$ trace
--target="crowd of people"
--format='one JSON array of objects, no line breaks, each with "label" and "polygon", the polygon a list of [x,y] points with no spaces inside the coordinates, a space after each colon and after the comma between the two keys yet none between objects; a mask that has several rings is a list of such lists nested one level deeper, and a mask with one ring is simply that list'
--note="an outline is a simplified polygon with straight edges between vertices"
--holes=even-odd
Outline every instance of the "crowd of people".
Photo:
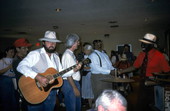
[{"label": "crowd of people", "polygon": [[[102,79],[109,79],[117,77],[117,73],[120,78],[124,78],[123,74],[129,78],[133,77],[133,72],[137,69],[141,69],[140,81],[140,93],[136,109],[134,111],[140,110],[145,111],[149,110],[147,104],[153,103],[154,99],[153,94],[153,87],[146,87],[144,84],[145,80],[153,77],[152,72],[163,72],[167,73],[170,72],[170,68],[167,60],[163,54],[154,47],[156,44],[156,36],[152,34],[146,34],[143,38],[139,40],[141,43],[142,52],[136,57],[134,55],[130,50],[130,46],[127,44],[124,45],[123,50],[120,54],[113,50],[112,49],[110,58],[103,48],[103,42],[100,40],[95,40],[91,43],[84,43],[81,53],[78,58],[75,52],[80,46],[80,39],[79,35],[73,33],[66,36],[65,43],[66,48],[63,54],[59,57],[60,53],[56,52],[57,45],[62,42],[56,37],[56,32],[52,31],[46,31],[43,37],[38,40],[42,42],[42,47],[28,52],[32,44],[28,40],[24,38],[20,38],[15,41],[12,47],[7,48],[5,51],[5,56],[2,57],[0,61],[0,110],[5,111],[54,111],[56,105],[57,95],[62,94],[64,105],[66,111],[82,111],[82,101],[87,99],[89,109],[99,111],[127,111],[127,101],[123,94],[113,88],[113,84],[109,82],[103,82]],[[41,74],[50,69],[48,68],[53,68],[59,72],[66,71],[62,76],[63,82],[61,88],[52,88],[49,93],[47,97],[43,102],[36,104],[32,104],[27,101],[23,95],[18,85],[19,80],[22,75],[34,79],[37,84],[37,87],[51,87],[51,85],[54,81],[61,82],[56,80],[55,80],[54,76],[46,76]],[[79,62],[86,59],[89,58],[90,62],[86,64]]]}]

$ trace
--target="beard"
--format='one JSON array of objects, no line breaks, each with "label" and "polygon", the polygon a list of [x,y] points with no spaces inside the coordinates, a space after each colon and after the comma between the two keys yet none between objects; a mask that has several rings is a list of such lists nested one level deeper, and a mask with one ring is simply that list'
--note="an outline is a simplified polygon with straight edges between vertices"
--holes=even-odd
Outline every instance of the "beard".
[{"label": "beard", "polygon": [[[44,45],[42,46],[44,47],[46,52],[49,53],[54,53],[56,51],[56,47],[51,47],[53,46],[49,47],[49,48]],[[51,48],[51,49],[50,50],[50,48]]]}]

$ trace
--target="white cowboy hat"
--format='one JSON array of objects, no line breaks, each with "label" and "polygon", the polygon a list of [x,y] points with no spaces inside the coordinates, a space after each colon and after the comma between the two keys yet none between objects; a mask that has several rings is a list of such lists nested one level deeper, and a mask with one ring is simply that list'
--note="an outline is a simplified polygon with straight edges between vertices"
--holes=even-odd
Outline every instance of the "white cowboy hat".
[{"label": "white cowboy hat", "polygon": [[139,41],[140,41],[147,44],[156,44],[156,36],[152,34],[149,33],[145,34],[145,35],[143,39],[139,39]]},{"label": "white cowboy hat", "polygon": [[41,38],[38,40],[43,41],[56,42],[61,42],[61,41],[57,39],[56,34],[56,32],[52,31],[46,31],[45,34],[44,38]]}]

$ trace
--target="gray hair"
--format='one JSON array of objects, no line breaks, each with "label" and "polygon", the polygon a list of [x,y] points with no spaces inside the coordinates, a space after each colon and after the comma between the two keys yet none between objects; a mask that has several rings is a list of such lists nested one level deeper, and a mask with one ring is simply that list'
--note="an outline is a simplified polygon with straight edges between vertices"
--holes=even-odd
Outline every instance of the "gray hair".
[{"label": "gray hair", "polygon": [[79,40],[79,36],[76,34],[70,34],[66,36],[66,45],[65,43],[66,47],[67,48],[71,48],[74,44],[75,42]]},{"label": "gray hair", "polygon": [[86,50],[90,50],[93,51],[93,49],[92,45],[88,44],[83,47],[85,51]]},{"label": "gray hair", "polygon": [[125,98],[118,92],[114,90],[104,90],[102,93],[97,99],[95,103],[96,105],[96,109],[100,104],[106,111],[110,105],[111,107],[111,101],[116,100],[118,100],[122,106],[127,107],[127,102]]}]

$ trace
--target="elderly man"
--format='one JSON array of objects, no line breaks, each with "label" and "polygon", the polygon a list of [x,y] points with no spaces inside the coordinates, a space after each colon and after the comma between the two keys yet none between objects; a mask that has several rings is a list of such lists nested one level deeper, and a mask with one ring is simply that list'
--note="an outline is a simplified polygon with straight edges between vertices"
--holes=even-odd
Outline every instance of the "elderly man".
[{"label": "elderly man", "polygon": [[[66,111],[81,111],[81,104],[80,87],[80,83],[79,85],[80,77],[80,72],[78,70],[80,69],[81,65],[75,69],[70,71],[63,76],[64,82],[63,87],[62,85],[62,90],[64,95],[64,99],[66,107]],[[62,57],[62,61],[63,69],[66,69],[78,63],[77,62],[74,52],[77,48],[78,50],[79,42],[79,36],[76,34],[68,34],[66,38],[66,48],[67,48],[64,53]],[[68,74],[69,73],[71,74]]]},{"label": "elderly man", "polygon": [[102,79],[111,78],[113,77],[109,75],[112,74],[114,74],[115,71],[114,70],[115,68],[113,67],[111,62],[108,56],[103,49],[103,45],[101,40],[94,40],[93,43],[94,47],[94,51],[93,52],[89,57],[91,60],[90,66],[91,68],[91,74],[92,72],[91,78],[92,88],[94,95],[94,100],[96,100],[96,99],[99,95],[100,94],[101,94],[104,89],[112,89],[112,83],[104,82],[100,80]]},{"label": "elderly man", "polygon": [[96,105],[97,111],[127,111],[127,102],[125,98],[118,92],[114,90],[104,90],[101,95],[97,98],[96,103]]},{"label": "elderly man", "polygon": [[[62,69],[62,68],[59,57],[56,53],[56,44],[61,42],[61,41],[57,39],[56,34],[54,31],[46,31],[44,37],[39,39],[41,42],[42,40],[43,47],[30,52],[19,64],[17,68],[18,71],[23,74],[27,77],[34,79],[39,82],[41,86],[46,87],[50,82],[53,78],[48,78],[39,73],[44,73],[49,67],[56,69],[57,71],[61,71]],[[52,89],[47,98],[42,103],[38,104],[33,104],[35,105],[29,104],[28,107],[28,111],[53,111],[56,103],[56,97],[57,91],[56,89]],[[27,82],[26,80],[25,82]]]}]

